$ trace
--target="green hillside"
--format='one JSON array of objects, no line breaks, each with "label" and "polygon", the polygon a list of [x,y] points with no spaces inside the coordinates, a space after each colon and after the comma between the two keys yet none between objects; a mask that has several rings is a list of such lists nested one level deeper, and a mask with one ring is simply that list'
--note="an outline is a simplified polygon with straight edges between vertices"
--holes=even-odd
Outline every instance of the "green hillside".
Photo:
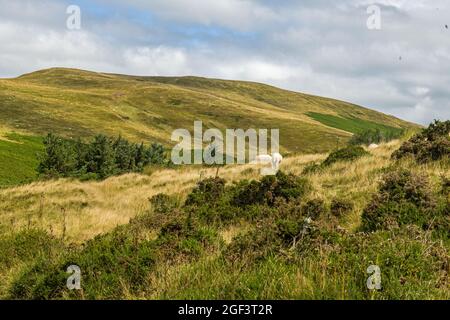
[{"label": "green hillside", "polygon": [[27,136],[11,133],[6,135],[7,136],[0,140],[0,187],[4,186],[13,185],[29,182],[37,176],[36,171],[39,161],[37,155],[43,150],[41,137]]},{"label": "green hillside", "polygon": [[179,128],[192,129],[194,120],[203,120],[205,127],[230,128],[279,128],[281,133],[280,142],[284,151],[305,153],[322,152],[336,146],[337,137],[344,143],[351,135],[352,131],[336,127],[309,115],[308,113],[328,115],[362,121],[361,125],[404,128],[412,125],[398,119],[361,107],[340,101],[292,92],[261,84],[238,81],[228,81],[189,77],[175,78],[153,77],[138,77],[97,73],[68,69],[49,69],[25,75],[16,79],[0,80],[0,120],[4,125],[41,135],[52,131],[68,136],[88,136],[100,132],[112,135],[120,134],[132,140],[146,140],[159,142],[165,145],[170,144],[170,135],[173,130]]},{"label": "green hillside", "polygon": [[[168,147],[172,144],[169,137],[174,129],[185,128],[192,131],[194,121],[203,120],[204,130],[212,127],[222,129],[231,128],[280,129],[280,143],[282,153],[316,153],[325,152],[347,142],[359,128],[379,128],[383,130],[397,130],[416,126],[390,116],[345,102],[288,91],[262,84],[239,81],[231,81],[191,77],[142,77],[97,73],[72,69],[56,68],[34,72],[14,79],[0,79],[0,123],[4,133],[15,131],[29,135],[21,144],[1,141],[0,148],[9,152],[0,152],[0,163],[8,163],[0,168],[0,185],[10,185],[33,178],[36,163],[35,154],[39,148],[34,143],[50,131],[69,137],[90,137],[99,132],[112,136],[121,135],[131,141],[158,142]],[[12,161],[11,146],[17,146],[17,157],[27,155],[26,161]],[[33,146],[27,145],[32,140]]]}]

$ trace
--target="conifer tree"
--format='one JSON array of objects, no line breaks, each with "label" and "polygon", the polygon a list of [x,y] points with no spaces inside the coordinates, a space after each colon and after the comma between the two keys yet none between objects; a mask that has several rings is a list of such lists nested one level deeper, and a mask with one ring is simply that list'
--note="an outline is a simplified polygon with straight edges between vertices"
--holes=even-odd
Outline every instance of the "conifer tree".
[{"label": "conifer tree", "polygon": [[114,152],[115,156],[115,162],[118,172],[127,172],[134,171],[134,150],[133,145],[126,140],[119,136],[113,145]]},{"label": "conifer tree", "polygon": [[92,172],[98,174],[100,178],[105,178],[109,176],[114,174],[116,170],[115,161],[115,155],[112,146],[111,140],[105,136],[100,134],[95,137],[93,141],[89,146],[87,157],[87,166],[88,172]]},{"label": "conifer tree", "polygon": [[145,160],[145,147],[143,143],[143,141],[140,145],[136,146],[135,153],[135,163],[136,169],[137,171],[141,171],[143,169]]},{"label": "conifer tree", "polygon": [[61,137],[56,135],[50,132],[44,139],[45,154],[44,154],[38,167],[38,172],[42,174],[55,175],[66,175],[73,171],[75,167],[76,162],[75,157],[75,153],[73,149],[71,144],[66,140]]},{"label": "conifer tree", "polygon": [[144,165],[153,164],[164,164],[165,162],[165,152],[164,148],[161,144],[153,143],[146,151]]}]

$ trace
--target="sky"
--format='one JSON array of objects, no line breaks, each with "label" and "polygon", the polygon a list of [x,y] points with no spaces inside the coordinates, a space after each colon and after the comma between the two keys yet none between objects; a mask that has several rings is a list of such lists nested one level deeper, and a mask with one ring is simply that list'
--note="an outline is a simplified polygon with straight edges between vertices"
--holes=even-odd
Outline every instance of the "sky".
[{"label": "sky", "polygon": [[[448,120],[450,115],[450,1],[446,0],[343,0],[339,1],[323,0],[146,0],[0,0],[0,77],[14,77],[37,70],[52,67],[71,67],[94,71],[141,75],[178,76],[190,75],[261,82],[296,91],[345,100],[417,123],[426,124],[435,119]],[[74,28],[73,11],[66,12],[71,4],[80,7],[80,28]]]}]

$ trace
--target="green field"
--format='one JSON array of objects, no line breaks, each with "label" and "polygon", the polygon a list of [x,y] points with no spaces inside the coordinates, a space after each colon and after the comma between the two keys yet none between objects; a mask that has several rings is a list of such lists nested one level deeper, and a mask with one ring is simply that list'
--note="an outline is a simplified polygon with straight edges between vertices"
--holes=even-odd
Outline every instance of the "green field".
[{"label": "green field", "polygon": [[360,133],[369,130],[374,129],[378,129],[382,132],[388,132],[399,133],[403,130],[401,128],[395,127],[390,126],[362,119],[345,117],[341,117],[325,114],[311,112],[306,114],[313,119],[327,126],[343,130],[348,132],[355,133]]},{"label": "green field", "polygon": [[[39,71],[16,78],[0,80],[0,122],[5,126],[42,136],[51,131],[69,137],[89,137],[97,133],[103,133],[112,136],[120,135],[132,141],[157,142],[167,146],[174,145],[170,140],[173,129],[184,128],[192,131],[194,121],[202,120],[205,128],[218,128],[223,131],[228,128],[280,129],[280,144],[283,153],[305,153],[326,152],[335,147],[338,139],[342,145],[351,138],[355,126],[386,127],[398,129],[416,127],[415,125],[381,113],[341,101],[288,91],[262,84],[239,81],[230,81],[191,77],[138,77],[97,73],[79,70],[58,68]],[[324,119],[352,119],[352,124],[337,125]],[[310,118],[311,114],[321,114],[320,118]]]},{"label": "green field", "polygon": [[35,136],[27,136],[14,133],[10,133],[0,140],[0,188],[2,187],[20,184],[29,182],[35,179],[37,175],[36,171],[39,161],[37,155],[43,151],[42,138]]}]

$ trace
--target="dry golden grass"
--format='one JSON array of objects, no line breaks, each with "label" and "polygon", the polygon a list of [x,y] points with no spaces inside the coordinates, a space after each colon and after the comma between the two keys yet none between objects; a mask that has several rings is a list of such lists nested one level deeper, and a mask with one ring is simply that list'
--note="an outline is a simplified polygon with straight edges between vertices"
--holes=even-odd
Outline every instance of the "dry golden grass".
[{"label": "dry golden grass", "polygon": [[3,124],[0,124],[0,140],[16,143],[20,143],[16,141],[9,139],[8,136],[9,134],[14,133],[24,135],[26,135],[30,133],[24,130],[17,130]]},{"label": "dry golden grass", "polygon": [[[58,236],[63,236],[69,242],[82,242],[99,234],[107,232],[119,225],[128,223],[130,219],[149,210],[149,198],[159,193],[176,195],[182,200],[196,182],[207,177],[215,176],[217,169],[193,166],[174,169],[163,169],[141,175],[131,174],[115,177],[99,182],[86,182],[64,179],[34,183],[22,186],[0,190],[0,224],[4,230],[14,231],[20,228],[35,227],[43,228]],[[380,177],[380,169],[389,165],[391,153],[399,147],[400,141],[395,141],[370,151],[373,155],[351,163],[338,163],[323,172],[308,176],[314,188],[310,198],[322,198],[328,203],[335,197],[350,200],[355,204],[353,212],[345,219],[343,227],[351,231],[359,225],[361,212],[375,190]],[[230,182],[246,179],[260,179],[258,168],[249,164],[240,166],[232,165],[220,168],[219,175]],[[304,155],[284,159],[282,170],[300,175],[307,163],[324,159],[326,155]],[[437,177],[445,169],[439,168],[439,164],[420,167]],[[233,230],[225,231],[224,238],[233,237]]]}]

